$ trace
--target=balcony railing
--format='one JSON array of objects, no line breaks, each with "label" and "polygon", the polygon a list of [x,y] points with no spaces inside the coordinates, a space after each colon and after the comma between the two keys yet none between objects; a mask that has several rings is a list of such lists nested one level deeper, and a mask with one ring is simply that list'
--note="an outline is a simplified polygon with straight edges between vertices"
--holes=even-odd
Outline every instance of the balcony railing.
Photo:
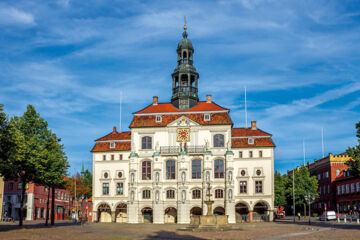
[{"label": "balcony railing", "polygon": [[188,153],[205,153],[205,146],[199,145],[195,145],[193,146],[189,146],[185,148],[185,151]]},{"label": "balcony railing", "polygon": [[160,149],[160,153],[163,154],[178,154],[180,150],[181,149],[177,146],[161,146]]},{"label": "balcony railing", "polygon": [[197,93],[197,91],[198,91],[196,87],[188,86],[177,86],[179,87],[175,87],[173,90],[174,95],[176,93],[186,93],[188,92]]}]

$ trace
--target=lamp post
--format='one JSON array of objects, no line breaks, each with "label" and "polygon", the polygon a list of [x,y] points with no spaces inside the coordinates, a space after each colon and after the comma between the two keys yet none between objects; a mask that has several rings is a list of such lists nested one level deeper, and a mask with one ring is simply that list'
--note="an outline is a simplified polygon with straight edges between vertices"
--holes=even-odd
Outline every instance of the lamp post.
[{"label": "lamp post", "polygon": [[315,197],[309,192],[308,191],[307,195],[304,196],[306,201],[308,202],[309,206],[309,225],[311,225],[311,203],[314,201]]}]

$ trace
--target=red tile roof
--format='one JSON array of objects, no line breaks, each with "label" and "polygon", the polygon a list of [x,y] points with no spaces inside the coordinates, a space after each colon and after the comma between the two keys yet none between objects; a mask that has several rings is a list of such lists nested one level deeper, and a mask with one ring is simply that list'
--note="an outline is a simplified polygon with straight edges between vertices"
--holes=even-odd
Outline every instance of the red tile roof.
[{"label": "red tile roof", "polygon": [[275,147],[275,145],[272,140],[272,139],[268,137],[263,137],[265,138],[254,138],[254,144],[248,144],[248,139],[246,138],[233,138],[232,141],[232,148],[236,148],[251,147]]},{"label": "red tile roof", "polygon": [[95,143],[95,145],[91,151],[92,152],[98,152],[115,151],[130,151],[131,149],[131,143],[130,141],[128,142],[116,142],[115,144],[115,148],[110,148],[110,142],[101,142]]},{"label": "red tile roof", "polygon": [[173,113],[180,112],[192,112],[213,111],[222,111],[227,110],[228,112],[228,109],[222,107],[213,102],[209,103],[205,101],[199,101],[197,105],[190,109],[178,109],[171,104],[173,103],[159,103],[156,105],[152,104],[143,109],[139,111],[134,113],[135,114],[156,113],[166,113],[175,112]]},{"label": "red tile roof", "polygon": [[121,140],[131,140],[131,133],[130,131],[126,132],[117,132],[115,126],[113,131],[107,135],[96,140],[94,141],[104,141]]},{"label": "red tile roof", "polygon": [[232,131],[232,137],[236,137],[251,136],[272,136],[272,135],[259,129],[243,128],[233,128]]},{"label": "red tile roof", "polygon": [[198,114],[180,114],[162,115],[162,121],[160,122],[156,122],[155,120],[156,116],[154,115],[137,116],[135,115],[130,125],[130,128],[145,127],[163,127],[168,125],[169,124],[182,116],[185,116],[193,121],[197,122],[201,125],[228,125],[233,124],[231,119],[228,113],[226,112],[223,112],[219,113],[211,113],[210,116],[211,121],[204,121],[204,114],[196,113]]}]

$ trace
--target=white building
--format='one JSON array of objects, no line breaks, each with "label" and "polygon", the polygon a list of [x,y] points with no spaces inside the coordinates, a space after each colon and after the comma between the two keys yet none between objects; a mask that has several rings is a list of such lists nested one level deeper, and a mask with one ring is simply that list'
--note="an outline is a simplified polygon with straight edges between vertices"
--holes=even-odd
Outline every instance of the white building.
[{"label": "white building", "polygon": [[162,223],[190,223],[190,215],[206,214],[207,209],[204,203],[206,196],[207,183],[210,182],[214,214],[227,214],[229,223],[245,221],[271,220],[274,206],[274,144],[271,139],[271,135],[257,128],[255,120],[251,124],[251,128],[234,128],[228,110],[212,102],[211,95],[207,95],[206,101],[198,101],[198,81],[199,75],[193,65],[193,55],[194,51],[191,41],[187,38],[186,25],[183,37],[177,48],[178,64],[172,75],[172,97],[170,103],[158,103],[158,97],[154,97],[152,104],[135,113],[130,128],[132,132],[117,132],[115,126],[111,133],[97,140],[93,149],[93,221],[139,223],[145,222]]}]

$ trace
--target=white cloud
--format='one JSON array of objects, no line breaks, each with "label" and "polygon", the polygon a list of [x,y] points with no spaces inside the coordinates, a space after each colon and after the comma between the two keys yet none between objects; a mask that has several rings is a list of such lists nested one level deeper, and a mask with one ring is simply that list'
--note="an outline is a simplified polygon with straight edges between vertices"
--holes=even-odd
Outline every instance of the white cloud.
[{"label": "white cloud", "polygon": [[30,13],[25,12],[21,10],[11,7],[2,7],[4,8],[0,8],[0,24],[9,25],[16,24],[33,25],[35,24],[35,20],[33,15]]}]

